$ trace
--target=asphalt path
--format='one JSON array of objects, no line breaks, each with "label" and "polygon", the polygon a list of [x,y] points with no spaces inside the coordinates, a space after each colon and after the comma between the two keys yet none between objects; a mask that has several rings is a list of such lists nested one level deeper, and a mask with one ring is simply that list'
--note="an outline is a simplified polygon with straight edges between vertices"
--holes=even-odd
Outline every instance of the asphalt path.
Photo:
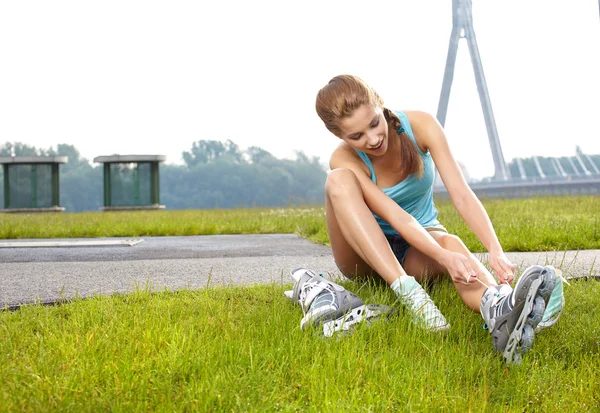
[{"label": "asphalt path", "polygon": [[[342,276],[335,265],[329,247],[315,244],[295,235],[285,234],[263,235],[228,235],[173,237],[141,237],[143,241],[133,246],[122,245],[114,246],[0,247],[0,307],[16,308],[20,305],[38,302],[49,303],[64,299],[129,292],[139,287],[157,289],[203,288],[209,285],[222,286],[238,284],[274,283],[291,283],[290,270],[299,267],[307,267],[333,278]],[[507,253],[509,259],[521,269],[534,264],[550,264],[562,269],[567,277],[600,276],[600,250],[519,253]],[[76,242],[76,240],[19,240],[19,243],[46,241]],[[486,254],[476,254],[483,262],[487,260]],[[102,238],[101,240],[128,240],[125,238]]]}]

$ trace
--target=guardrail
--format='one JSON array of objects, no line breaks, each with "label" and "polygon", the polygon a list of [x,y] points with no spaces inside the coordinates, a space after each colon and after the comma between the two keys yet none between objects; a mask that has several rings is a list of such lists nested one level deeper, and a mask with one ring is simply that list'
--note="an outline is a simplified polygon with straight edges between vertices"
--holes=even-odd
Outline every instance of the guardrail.
[{"label": "guardrail", "polygon": [[[477,196],[481,198],[523,198],[535,196],[590,195],[600,195],[600,177],[573,177],[570,179],[565,179],[543,180],[539,179],[527,180],[515,180],[502,182],[498,181],[485,183],[469,183],[470,188],[474,191]],[[448,197],[448,192],[444,186],[434,186],[433,190],[436,197]]]}]

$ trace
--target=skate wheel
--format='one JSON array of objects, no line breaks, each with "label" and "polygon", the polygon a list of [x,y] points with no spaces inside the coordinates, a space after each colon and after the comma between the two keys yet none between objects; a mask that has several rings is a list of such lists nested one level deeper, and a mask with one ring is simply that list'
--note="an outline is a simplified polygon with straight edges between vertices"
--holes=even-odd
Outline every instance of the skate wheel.
[{"label": "skate wheel", "polygon": [[526,324],[523,329],[522,335],[521,338],[521,349],[520,354],[523,354],[530,350],[533,346],[534,338],[534,330],[532,326],[528,324]]},{"label": "skate wheel", "polygon": [[543,281],[538,292],[546,300],[548,300],[553,290],[556,283],[556,275],[555,271],[553,267],[547,266],[542,271],[541,277],[543,277]]},{"label": "skate wheel", "polygon": [[542,320],[545,309],[545,301],[543,297],[537,296],[534,301],[531,312],[528,316],[528,324],[529,324],[535,327]]}]

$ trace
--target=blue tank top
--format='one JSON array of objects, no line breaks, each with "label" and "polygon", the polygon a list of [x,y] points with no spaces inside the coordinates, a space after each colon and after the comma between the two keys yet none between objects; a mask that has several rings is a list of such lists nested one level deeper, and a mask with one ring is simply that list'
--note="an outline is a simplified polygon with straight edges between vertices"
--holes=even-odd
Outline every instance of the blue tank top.
[{"label": "blue tank top", "polygon": [[[399,205],[404,210],[412,216],[424,227],[438,225],[440,224],[437,218],[438,213],[433,201],[433,184],[435,176],[435,170],[432,158],[429,152],[423,153],[416,142],[413,132],[406,115],[402,112],[398,111],[393,112],[399,117],[401,124],[412,141],[415,145],[423,161],[424,167],[424,173],[420,180],[417,175],[412,174],[408,175],[403,181],[392,187],[382,189],[382,191]],[[386,235],[394,235],[399,233],[388,224],[388,223],[375,214],[373,214],[381,228]],[[377,183],[374,169],[371,161],[366,153],[356,150],[357,153],[369,168],[371,175],[371,179],[375,184]]]}]

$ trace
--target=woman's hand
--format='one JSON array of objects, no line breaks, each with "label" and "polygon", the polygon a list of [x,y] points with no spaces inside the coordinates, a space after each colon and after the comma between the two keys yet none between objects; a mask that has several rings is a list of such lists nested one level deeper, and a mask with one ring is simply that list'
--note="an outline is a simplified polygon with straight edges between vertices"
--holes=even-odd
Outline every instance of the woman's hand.
[{"label": "woman's hand", "polygon": [[478,274],[471,265],[467,257],[459,253],[448,251],[446,255],[445,255],[441,264],[445,266],[453,281],[453,282],[467,285],[475,281],[478,276]]},{"label": "woman's hand", "polygon": [[503,251],[491,251],[488,256],[488,261],[490,266],[495,273],[495,274],[500,284],[504,283],[509,284],[514,280],[514,274],[515,266],[510,262],[506,256]]}]

